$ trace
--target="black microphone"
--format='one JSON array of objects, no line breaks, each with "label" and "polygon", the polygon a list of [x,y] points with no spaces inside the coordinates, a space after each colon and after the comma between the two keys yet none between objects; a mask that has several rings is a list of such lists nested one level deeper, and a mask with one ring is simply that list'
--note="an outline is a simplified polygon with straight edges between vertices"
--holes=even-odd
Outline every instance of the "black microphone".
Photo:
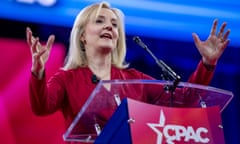
[{"label": "black microphone", "polygon": [[98,78],[94,73],[91,78],[91,80],[93,84],[97,84],[100,80]]},{"label": "black microphone", "polygon": [[164,78],[169,80],[170,79],[169,76],[171,76],[171,77],[174,81],[174,90],[175,88],[180,81],[181,77],[174,72],[168,65],[161,60],[159,60],[141,40],[138,36],[134,36],[136,37],[133,37],[133,41],[137,43],[140,46],[146,50],[147,50],[147,51],[154,59],[158,65],[162,70],[164,75]]},{"label": "black microphone", "polygon": [[142,48],[147,49],[149,49],[147,47],[141,40],[138,36],[134,36],[136,37],[133,37],[133,41],[142,47]]}]

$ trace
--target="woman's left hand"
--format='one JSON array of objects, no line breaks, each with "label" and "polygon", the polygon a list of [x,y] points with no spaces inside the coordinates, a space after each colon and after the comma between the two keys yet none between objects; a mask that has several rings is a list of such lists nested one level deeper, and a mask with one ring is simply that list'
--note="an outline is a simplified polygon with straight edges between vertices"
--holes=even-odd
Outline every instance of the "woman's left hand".
[{"label": "woman's left hand", "polygon": [[209,65],[216,65],[218,60],[221,56],[223,52],[229,43],[230,41],[228,38],[228,37],[230,33],[230,29],[228,29],[225,33],[224,31],[226,27],[226,22],[222,23],[220,30],[218,33],[216,32],[218,21],[219,20],[215,19],[212,26],[211,31],[207,40],[203,41],[201,41],[196,33],[193,33],[192,35],[196,46],[202,57],[203,63]]}]

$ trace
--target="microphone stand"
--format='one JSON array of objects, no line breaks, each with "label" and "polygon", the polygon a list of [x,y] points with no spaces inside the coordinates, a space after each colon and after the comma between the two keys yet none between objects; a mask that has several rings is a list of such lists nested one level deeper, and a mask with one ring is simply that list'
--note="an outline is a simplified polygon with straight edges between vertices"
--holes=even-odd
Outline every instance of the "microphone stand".
[{"label": "microphone stand", "polygon": [[142,42],[140,38],[136,36],[137,37],[133,37],[133,39],[136,43],[147,51],[152,57],[156,62],[158,66],[162,69],[163,74],[160,76],[164,79],[162,80],[171,80],[173,81],[173,85],[168,85],[164,86],[164,89],[168,92],[170,91],[171,96],[170,97],[170,106],[173,106],[173,94],[175,90],[181,79],[181,77],[174,72],[170,67],[161,60],[156,57],[146,45]]}]

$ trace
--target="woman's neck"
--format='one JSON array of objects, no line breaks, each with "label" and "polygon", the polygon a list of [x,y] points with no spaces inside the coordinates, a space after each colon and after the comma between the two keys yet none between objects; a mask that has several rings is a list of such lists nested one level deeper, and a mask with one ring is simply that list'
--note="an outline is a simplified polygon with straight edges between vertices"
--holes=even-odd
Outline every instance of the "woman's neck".
[{"label": "woman's neck", "polygon": [[99,79],[104,80],[109,80],[111,75],[111,58],[109,57],[99,57],[101,58],[96,57],[95,58],[91,58],[88,62],[88,66],[90,69]]}]

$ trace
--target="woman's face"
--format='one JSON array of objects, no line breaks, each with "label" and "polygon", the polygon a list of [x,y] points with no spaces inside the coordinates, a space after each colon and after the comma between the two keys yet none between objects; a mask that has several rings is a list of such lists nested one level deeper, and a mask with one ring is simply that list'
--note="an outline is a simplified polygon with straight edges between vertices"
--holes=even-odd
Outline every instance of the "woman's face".
[{"label": "woman's face", "polygon": [[117,17],[113,12],[112,10],[105,8],[101,8],[101,9],[97,17],[93,16],[90,19],[85,28],[85,31],[82,37],[81,38],[82,41],[85,41],[85,48],[87,53],[90,54],[91,52],[95,52],[108,53],[114,49],[117,45],[117,41],[119,37],[117,20],[118,21]]}]

